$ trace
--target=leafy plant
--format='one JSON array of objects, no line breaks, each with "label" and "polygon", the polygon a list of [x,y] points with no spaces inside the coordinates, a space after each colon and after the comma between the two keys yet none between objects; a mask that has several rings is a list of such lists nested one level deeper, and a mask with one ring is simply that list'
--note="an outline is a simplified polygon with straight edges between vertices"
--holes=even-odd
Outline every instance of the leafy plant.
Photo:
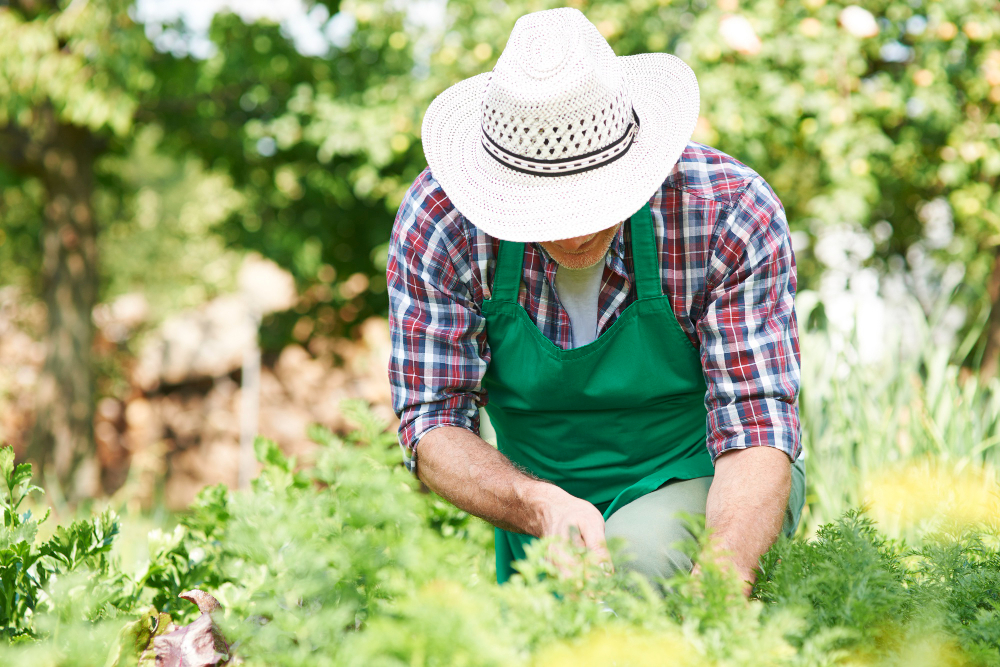
[{"label": "leafy plant", "polygon": [[0,507],[3,513],[3,524],[0,529],[0,634],[7,638],[34,634],[33,617],[38,608],[52,603],[44,589],[56,576],[86,570],[96,576],[106,575],[110,570],[107,555],[120,528],[117,516],[110,510],[88,520],[75,521],[68,526],[59,526],[52,537],[41,543],[37,542],[38,526],[48,517],[48,513],[39,520],[33,519],[30,510],[19,514],[20,506],[29,495],[42,489],[31,484],[31,464],[15,464],[13,450],[4,446],[0,451],[0,478],[7,492],[0,494]]},{"label": "leafy plant", "polygon": [[[968,526],[960,532],[929,536],[916,547],[885,537],[867,514],[855,510],[819,528],[815,540],[781,540],[762,561],[760,577],[750,601],[741,596],[742,585],[710,558],[700,561],[700,575],[681,574],[666,583],[666,597],[636,573],[606,573],[582,550],[558,566],[550,558],[546,539],[531,544],[516,576],[504,587],[495,586],[488,525],[442,505],[393,460],[395,444],[375,431],[377,419],[357,405],[353,416],[363,427],[346,441],[319,427],[311,431],[320,446],[303,462],[286,457],[272,441],[258,439],[256,450],[264,469],[247,492],[232,492],[220,486],[205,488],[175,530],[150,534],[150,562],[135,574],[123,573],[101,537],[115,538],[96,517],[93,531],[74,523],[51,548],[39,544],[37,562],[75,571],[48,577],[32,593],[39,603],[18,611],[22,642],[0,647],[1,662],[64,665],[124,664],[181,641],[194,628],[213,641],[203,647],[219,664],[234,653],[245,665],[562,665],[651,664],[649,651],[670,651],[676,664],[821,666],[849,662],[879,665],[937,664],[1000,665],[1000,542],[988,528]],[[201,587],[223,605],[208,618],[176,598],[179,588]],[[27,478],[10,467],[7,500],[15,509]],[[696,560],[709,535],[692,523],[697,540],[688,547]],[[109,630],[121,631],[117,644]]]}]

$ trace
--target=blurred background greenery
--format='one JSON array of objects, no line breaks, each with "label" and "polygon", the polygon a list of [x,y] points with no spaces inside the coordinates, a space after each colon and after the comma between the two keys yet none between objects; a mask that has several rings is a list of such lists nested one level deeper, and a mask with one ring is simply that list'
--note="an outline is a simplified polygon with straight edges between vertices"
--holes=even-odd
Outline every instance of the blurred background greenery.
[{"label": "blurred background greenery", "polygon": [[[180,0],[0,0],[0,437],[42,468],[49,496],[71,501],[108,495],[144,506],[184,507],[203,484],[236,483],[241,411],[255,410],[254,425],[292,454],[310,446],[304,431],[314,421],[343,432],[353,423],[338,407],[344,398],[363,398],[388,418],[385,254],[394,214],[409,183],[425,166],[419,134],[423,110],[448,85],[492,67],[519,15],[566,4],[582,9],[620,55],[651,51],[673,52],[692,66],[701,84],[702,110],[694,138],[743,160],[767,179],[785,205],[798,263],[804,375],[802,409],[809,465],[818,472],[809,501],[815,524],[865,500],[870,476],[904,460],[930,457],[960,471],[996,460],[1000,298],[1000,3],[995,0],[868,0],[857,5],[829,0],[641,0],[548,2],[491,0],[184,2]],[[259,410],[240,389],[256,346],[259,318]],[[923,483],[903,475],[899,485]]]}]

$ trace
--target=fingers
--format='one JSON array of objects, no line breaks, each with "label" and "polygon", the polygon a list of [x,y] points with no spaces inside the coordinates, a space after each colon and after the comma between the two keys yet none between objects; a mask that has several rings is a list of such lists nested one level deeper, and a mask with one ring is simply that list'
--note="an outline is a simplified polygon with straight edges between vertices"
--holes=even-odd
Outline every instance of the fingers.
[{"label": "fingers", "polygon": [[577,544],[584,547],[596,556],[600,568],[609,574],[615,570],[606,544],[604,519],[600,514],[596,514],[596,518],[589,520],[583,520],[576,524],[573,531],[577,538]]},{"label": "fingers", "polygon": [[567,536],[574,545],[592,550],[603,548],[605,539],[603,517],[595,511],[592,516],[589,512],[581,516],[576,516],[572,518],[567,527]]},{"label": "fingers", "polygon": [[[605,527],[603,515],[590,503],[581,499],[569,497],[567,502],[555,513],[556,519],[543,534],[559,536],[578,548],[584,548],[593,554],[601,564],[602,569],[609,571],[613,570],[609,553],[605,541]],[[557,557],[569,554],[564,550],[558,550],[550,554]]]},{"label": "fingers", "polygon": [[580,526],[580,535],[584,546],[598,555],[603,560],[605,559],[610,560],[610,556],[608,552],[605,539],[604,525],[603,518],[598,525],[591,523],[582,523]]},{"label": "fingers", "polygon": [[568,534],[567,536],[572,544],[577,547],[588,547],[585,538],[583,537],[584,529],[582,528],[583,522],[577,522],[569,525],[568,528]]}]

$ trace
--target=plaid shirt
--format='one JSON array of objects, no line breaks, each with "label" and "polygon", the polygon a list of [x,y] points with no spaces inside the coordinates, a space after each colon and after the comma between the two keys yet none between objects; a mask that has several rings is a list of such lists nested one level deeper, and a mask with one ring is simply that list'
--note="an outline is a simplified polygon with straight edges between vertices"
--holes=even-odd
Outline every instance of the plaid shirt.
[{"label": "plaid shirt", "polygon": [[[757,446],[777,447],[794,459],[800,454],[800,429],[796,404],[800,375],[797,325],[793,305],[796,283],[795,263],[783,206],[766,182],[754,171],[722,152],[692,141],[650,202],[657,237],[663,286],[679,324],[699,350],[707,388],[707,444],[713,460],[724,451]],[[389,370],[394,410],[400,418],[399,438],[409,470],[416,472],[417,446],[422,435],[439,426],[452,425],[479,432],[478,409],[489,401],[481,383],[491,357],[480,306],[490,295],[499,241],[479,230],[457,211],[427,168],[413,182],[399,208],[391,238],[387,270],[392,351]],[[571,347],[571,320],[553,290],[557,265],[538,244],[527,244],[519,302],[544,335],[562,349]],[[600,292],[598,330],[603,333],[634,299],[628,225],[622,225],[609,250]]]}]

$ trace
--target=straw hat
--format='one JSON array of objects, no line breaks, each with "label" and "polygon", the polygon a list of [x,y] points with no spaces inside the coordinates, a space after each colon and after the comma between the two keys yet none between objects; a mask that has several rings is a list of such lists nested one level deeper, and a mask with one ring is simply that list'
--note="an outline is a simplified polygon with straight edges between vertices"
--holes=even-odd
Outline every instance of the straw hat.
[{"label": "straw hat", "polygon": [[563,8],[527,14],[518,20],[493,71],[466,79],[445,90],[429,106],[422,124],[423,146],[430,170],[457,209],[476,226],[496,238],[524,242],[550,241],[595,233],[627,218],[652,197],[675,165],[694,130],[699,111],[699,90],[694,72],[679,58],[662,53],[617,57],[593,24],[577,9]]}]

